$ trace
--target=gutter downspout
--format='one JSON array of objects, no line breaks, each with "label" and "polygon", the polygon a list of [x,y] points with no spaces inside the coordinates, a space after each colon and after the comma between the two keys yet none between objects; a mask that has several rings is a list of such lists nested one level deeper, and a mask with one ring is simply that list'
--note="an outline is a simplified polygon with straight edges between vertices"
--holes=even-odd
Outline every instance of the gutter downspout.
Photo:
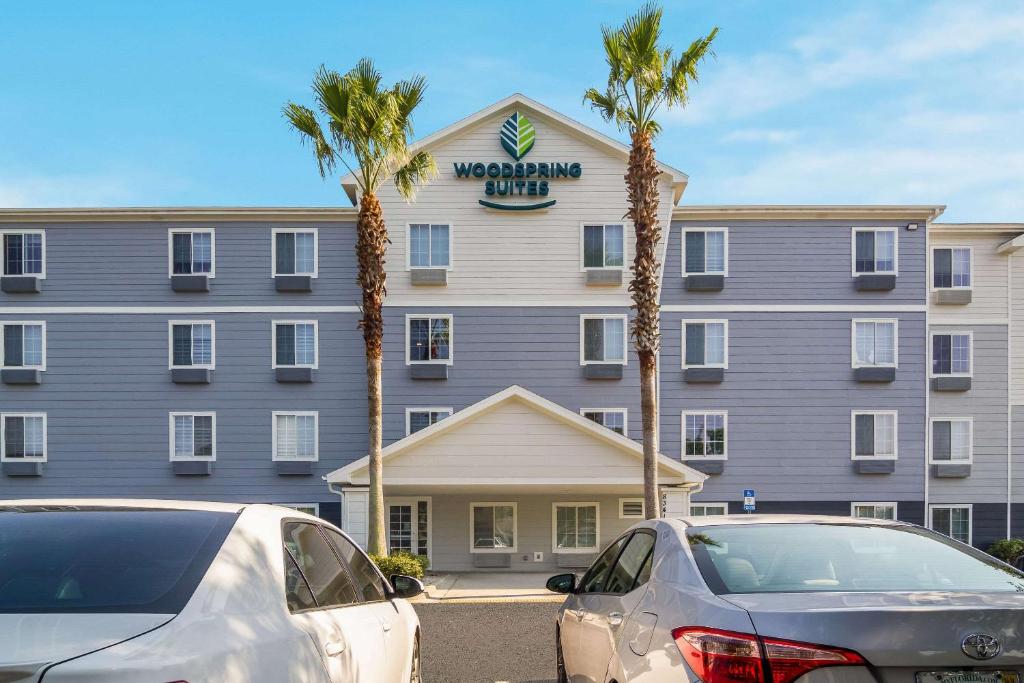
[{"label": "gutter downspout", "polygon": [[1013,392],[1013,332],[1012,301],[1013,297],[1012,280],[1012,266],[1013,252],[1007,255],[1007,411],[1007,517],[1006,538],[1010,539],[1012,535],[1012,493],[1013,457],[1013,432],[1012,428]]},{"label": "gutter downspout", "polygon": [[932,266],[931,245],[930,241],[931,219],[925,223],[926,284],[925,282],[925,342],[926,346],[924,376],[925,400],[925,430],[923,462],[924,468],[923,503],[924,507],[922,527],[931,528],[931,523],[929,506],[930,482],[931,428],[930,403],[930,369],[929,365],[931,354],[929,347],[931,343],[930,312]]}]

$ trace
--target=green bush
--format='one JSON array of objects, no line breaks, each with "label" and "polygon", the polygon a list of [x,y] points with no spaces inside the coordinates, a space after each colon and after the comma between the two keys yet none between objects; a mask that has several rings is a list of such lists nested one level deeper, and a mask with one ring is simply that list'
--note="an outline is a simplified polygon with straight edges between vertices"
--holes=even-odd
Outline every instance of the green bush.
[{"label": "green bush", "polygon": [[1014,565],[1024,556],[1024,539],[1015,538],[999,540],[989,547],[987,552],[993,556],[1009,564]]},{"label": "green bush", "polygon": [[376,555],[370,556],[384,575],[389,577],[396,574],[411,576],[417,578],[422,578],[429,565],[428,557],[421,555],[414,555],[403,551],[399,551],[388,556]]}]

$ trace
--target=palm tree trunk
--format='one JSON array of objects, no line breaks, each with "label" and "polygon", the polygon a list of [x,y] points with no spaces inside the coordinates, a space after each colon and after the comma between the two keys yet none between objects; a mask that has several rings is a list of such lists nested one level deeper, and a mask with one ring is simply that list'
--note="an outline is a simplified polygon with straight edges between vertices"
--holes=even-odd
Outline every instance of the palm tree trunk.
[{"label": "palm tree trunk", "polygon": [[362,316],[359,326],[363,334],[367,367],[367,385],[369,440],[368,448],[369,462],[369,506],[368,553],[387,555],[384,519],[382,456],[382,356],[383,324],[382,307],[386,292],[385,254],[388,241],[387,231],[379,201],[373,193],[367,193],[361,197],[357,222],[357,235],[358,281],[362,291]]},{"label": "palm tree trunk", "polygon": [[656,248],[661,239],[661,230],[657,214],[659,199],[658,184],[659,172],[655,159],[651,136],[645,132],[637,131],[632,134],[632,142],[626,177],[629,207],[628,216],[633,221],[636,237],[636,252],[633,269],[633,279],[629,286],[635,312],[632,335],[640,366],[644,490],[645,512],[648,519],[659,518],[661,509],[657,474],[658,432],[658,402],[656,388],[657,359],[660,343],[659,277],[661,265],[657,259]]}]

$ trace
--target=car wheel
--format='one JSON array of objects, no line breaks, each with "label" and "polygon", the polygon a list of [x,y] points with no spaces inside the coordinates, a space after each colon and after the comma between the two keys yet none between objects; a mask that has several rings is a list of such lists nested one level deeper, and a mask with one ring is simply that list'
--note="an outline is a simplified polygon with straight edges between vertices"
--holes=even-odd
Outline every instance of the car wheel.
[{"label": "car wheel", "polygon": [[420,640],[418,634],[414,641],[413,655],[411,664],[410,683],[422,683],[421,659],[420,646]]},{"label": "car wheel", "polygon": [[565,668],[559,633],[556,630],[556,679],[557,683],[568,683],[568,678]]}]

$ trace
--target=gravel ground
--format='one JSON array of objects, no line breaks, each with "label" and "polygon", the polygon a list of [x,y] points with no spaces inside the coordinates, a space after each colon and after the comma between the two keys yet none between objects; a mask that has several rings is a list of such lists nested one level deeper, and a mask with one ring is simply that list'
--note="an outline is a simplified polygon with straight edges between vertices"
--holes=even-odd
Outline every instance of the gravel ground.
[{"label": "gravel ground", "polygon": [[424,683],[554,683],[554,624],[559,604],[550,602],[524,603],[422,603],[414,605],[421,622]]}]

